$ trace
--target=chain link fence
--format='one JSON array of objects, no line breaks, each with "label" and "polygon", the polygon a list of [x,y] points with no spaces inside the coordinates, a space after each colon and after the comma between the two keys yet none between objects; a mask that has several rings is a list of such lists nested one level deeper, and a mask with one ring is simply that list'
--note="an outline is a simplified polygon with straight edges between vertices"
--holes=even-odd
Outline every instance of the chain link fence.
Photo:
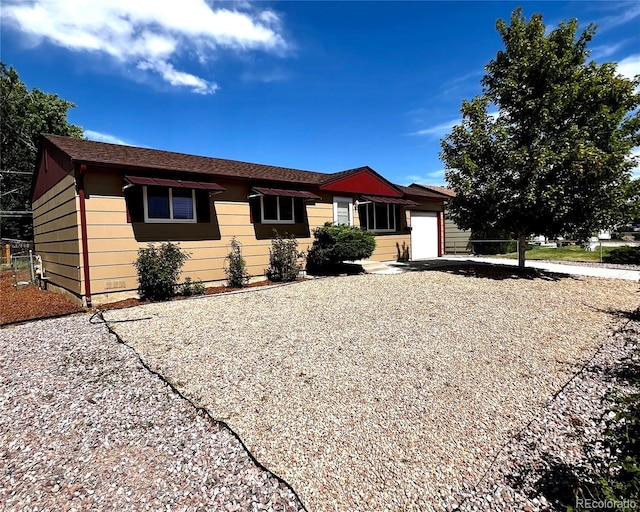
[{"label": "chain link fence", "polygon": [[27,255],[21,254],[16,255],[12,254],[10,258],[14,281],[14,286],[17,288],[21,286],[26,286],[36,283],[36,271],[34,261],[34,257],[31,250]]},{"label": "chain link fence", "polygon": [[36,283],[37,275],[37,264],[36,259],[33,254],[33,242],[3,238],[0,241],[0,270],[11,270],[15,287],[25,286]]},{"label": "chain link fence", "polygon": [[29,251],[34,252],[34,242],[22,240],[3,238],[0,241],[0,265],[5,269],[11,267],[11,256],[14,255],[18,256],[21,255],[28,255]]}]

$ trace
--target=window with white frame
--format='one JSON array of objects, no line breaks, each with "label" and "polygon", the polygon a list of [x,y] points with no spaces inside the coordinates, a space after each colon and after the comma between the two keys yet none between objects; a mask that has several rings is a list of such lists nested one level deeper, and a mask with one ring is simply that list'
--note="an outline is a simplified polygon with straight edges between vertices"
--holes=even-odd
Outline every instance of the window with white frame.
[{"label": "window with white frame", "polygon": [[353,225],[353,202],[352,198],[344,197],[333,197],[333,217],[335,225],[340,225],[345,224],[351,226]]},{"label": "window with white frame", "polygon": [[397,205],[388,203],[381,203],[367,202],[358,206],[361,227],[371,231],[388,232],[397,231]]},{"label": "window with white frame", "polygon": [[295,223],[294,206],[294,197],[265,195],[260,197],[261,205],[261,218],[263,223],[275,223],[290,224]]},{"label": "window with white frame", "polygon": [[196,211],[195,190],[184,188],[177,188],[153,186],[143,186],[144,210],[144,214],[145,222],[181,222],[185,223],[196,222]]}]

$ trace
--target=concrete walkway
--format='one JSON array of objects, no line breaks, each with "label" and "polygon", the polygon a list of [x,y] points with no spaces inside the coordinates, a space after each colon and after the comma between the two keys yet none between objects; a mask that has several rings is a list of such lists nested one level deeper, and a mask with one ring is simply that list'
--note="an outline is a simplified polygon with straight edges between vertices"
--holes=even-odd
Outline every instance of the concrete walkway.
[{"label": "concrete walkway", "polygon": [[[475,264],[480,263],[494,265],[517,266],[517,260],[504,258],[478,257],[466,255],[462,256],[447,256],[426,260],[419,260],[406,263],[392,262],[384,262],[389,269],[371,272],[388,274],[414,270],[426,270],[433,268],[463,264]],[[594,277],[640,281],[640,271],[623,269],[583,266],[578,263],[570,265],[543,261],[527,260],[525,266],[529,268],[534,268],[560,274],[589,276]]]}]

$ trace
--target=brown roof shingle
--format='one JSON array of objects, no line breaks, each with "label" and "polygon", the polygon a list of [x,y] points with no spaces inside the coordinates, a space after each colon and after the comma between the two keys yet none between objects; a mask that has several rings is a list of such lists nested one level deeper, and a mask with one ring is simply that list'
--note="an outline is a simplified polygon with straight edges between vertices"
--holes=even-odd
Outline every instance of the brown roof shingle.
[{"label": "brown roof shingle", "polygon": [[423,188],[412,185],[408,187],[404,186],[396,186],[403,193],[407,195],[412,195],[412,196],[443,200],[443,194],[438,192],[433,191]]},{"label": "brown roof shingle", "polygon": [[[231,160],[193,155],[139,147],[114,144],[47,134],[42,135],[42,139],[58,148],[70,158],[72,164],[84,164],[102,167],[117,167],[126,170],[152,170],[164,173],[187,173],[195,175],[207,175],[211,177],[226,177],[247,180],[286,183],[314,186],[318,186],[338,180],[365,170],[378,174],[367,166],[331,173],[324,173]],[[444,192],[428,190],[427,186],[418,185],[407,187],[391,184],[405,194],[436,199],[441,199]]]},{"label": "brown roof shingle", "polygon": [[444,195],[450,197],[455,197],[455,193],[452,189],[442,186],[428,185],[413,183],[408,188],[411,190],[421,190],[419,189],[435,192],[439,194]]},{"label": "brown roof shingle", "polygon": [[123,167],[129,169],[150,169],[169,172],[183,172],[197,174],[256,180],[262,180],[317,185],[331,178],[330,174],[230,160],[192,155],[153,149],[113,144],[53,135],[43,135],[43,138],[59,148],[75,162],[112,167]]}]

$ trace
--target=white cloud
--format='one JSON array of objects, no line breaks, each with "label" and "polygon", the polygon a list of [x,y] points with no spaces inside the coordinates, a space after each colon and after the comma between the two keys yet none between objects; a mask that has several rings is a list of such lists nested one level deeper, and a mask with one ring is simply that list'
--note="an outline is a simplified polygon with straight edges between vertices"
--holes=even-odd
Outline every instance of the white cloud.
[{"label": "white cloud", "polygon": [[[453,127],[462,123],[462,118],[457,118],[452,120],[419,130],[410,134],[410,135],[414,135],[434,137],[438,138],[443,136],[451,132]],[[499,113],[497,111],[493,112],[488,112],[487,115],[494,120],[498,117]]]},{"label": "white cloud", "polygon": [[115,144],[125,145],[129,145],[128,143],[116,136],[92,130],[84,130],[84,135],[87,139],[100,142],[105,142]]},{"label": "white cloud", "polygon": [[617,63],[617,67],[618,73],[627,78],[632,79],[636,75],[640,75],[640,54],[636,54],[630,56],[623,59]]},{"label": "white cloud", "polygon": [[445,185],[444,179],[445,169],[439,169],[441,170],[431,171],[421,175],[410,175],[405,177],[404,182],[407,186],[412,183],[441,186]]},{"label": "white cloud", "polygon": [[591,50],[590,57],[595,60],[603,59],[610,56],[614,54],[624,46],[626,42],[625,41],[614,44],[608,45],[602,45],[595,47]]},{"label": "white cloud", "polygon": [[172,64],[161,60],[154,60],[139,63],[137,67],[143,70],[152,70],[158,72],[163,78],[167,82],[175,86],[184,86],[192,88],[193,91],[200,94],[208,94],[213,93],[220,88],[214,83],[205,80],[192,74],[176,70]]},{"label": "white cloud", "polygon": [[[599,28],[599,32],[603,32],[609,29],[631,22],[640,16],[640,6],[634,2],[630,3],[620,3],[616,5],[622,12],[618,14],[610,15],[598,20],[597,24]],[[608,8],[613,2],[603,2],[602,6],[608,4]]]},{"label": "white cloud", "polygon": [[247,4],[235,3],[233,8],[215,8],[204,0],[71,0],[6,0],[3,4],[3,19],[30,38],[36,38],[73,51],[101,52],[118,61],[158,73],[165,81],[175,86],[186,87],[197,93],[206,94],[215,92],[218,87],[214,82],[174,68],[177,58],[197,54],[202,61],[215,57],[215,52],[224,49],[236,51],[260,50],[277,53],[287,49],[288,45],[279,33],[281,21],[277,13],[268,9],[257,11]]},{"label": "white cloud", "polygon": [[460,124],[461,120],[460,117],[452,120],[413,132],[411,135],[429,136],[436,137],[440,137],[445,135],[450,132],[455,125]]}]

